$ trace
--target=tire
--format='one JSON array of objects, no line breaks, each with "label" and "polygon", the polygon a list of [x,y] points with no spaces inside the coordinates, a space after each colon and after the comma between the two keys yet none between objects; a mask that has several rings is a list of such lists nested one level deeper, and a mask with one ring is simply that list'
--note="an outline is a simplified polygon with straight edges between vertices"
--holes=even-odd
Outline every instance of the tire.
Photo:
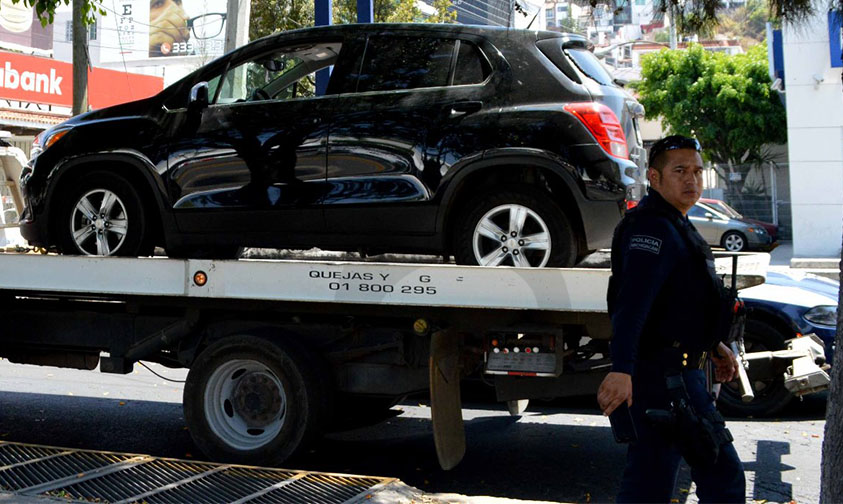
[{"label": "tire", "polygon": [[[458,223],[453,241],[456,263],[467,265],[541,267],[569,267],[575,264],[577,256],[577,241],[569,220],[560,207],[552,201],[548,194],[529,186],[523,186],[504,190],[488,192],[474,199],[466,206]],[[544,248],[538,240],[533,247],[525,246],[525,239],[543,235],[549,237]],[[514,211],[523,216],[520,226],[517,222],[510,226],[510,220],[517,217]],[[501,240],[506,235],[506,243]],[[491,237],[493,233],[500,236]]]},{"label": "tire", "polygon": [[152,254],[153,248],[150,242],[148,220],[140,197],[129,181],[118,175],[109,172],[98,171],[87,173],[74,183],[60,206],[55,224],[58,231],[58,243],[61,253],[69,255],[122,256],[134,257]]},{"label": "tire", "polygon": [[[758,417],[774,415],[788,405],[794,396],[785,388],[783,373],[768,379],[753,379],[752,375],[749,378],[755,397],[750,403],[743,403],[740,396],[740,389],[737,380],[722,385],[718,399],[719,409],[724,413],[731,416],[749,416]],[[747,319],[744,338],[746,352],[773,351],[785,349],[785,341],[788,337],[771,325],[760,320]]]},{"label": "tire", "polygon": [[183,400],[185,418],[192,438],[201,451],[214,460],[253,465],[278,465],[298,453],[321,434],[324,422],[328,416],[329,393],[327,377],[318,373],[322,368],[312,354],[294,344],[245,335],[227,337],[212,344],[199,355],[191,367],[185,385]]},{"label": "tire", "polygon": [[737,231],[727,231],[721,239],[721,246],[731,252],[737,252],[745,250],[747,247],[747,239],[743,234]]}]

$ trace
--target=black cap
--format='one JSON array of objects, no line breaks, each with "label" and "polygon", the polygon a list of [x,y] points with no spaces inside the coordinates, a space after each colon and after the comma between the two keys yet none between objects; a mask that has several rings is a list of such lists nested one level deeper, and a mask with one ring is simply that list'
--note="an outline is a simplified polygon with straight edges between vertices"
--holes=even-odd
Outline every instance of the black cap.
[{"label": "black cap", "polygon": [[672,135],[659,140],[650,147],[648,159],[648,166],[652,166],[655,159],[665,152],[678,149],[692,149],[698,152],[701,152],[701,146],[698,140],[694,138],[677,135]]}]

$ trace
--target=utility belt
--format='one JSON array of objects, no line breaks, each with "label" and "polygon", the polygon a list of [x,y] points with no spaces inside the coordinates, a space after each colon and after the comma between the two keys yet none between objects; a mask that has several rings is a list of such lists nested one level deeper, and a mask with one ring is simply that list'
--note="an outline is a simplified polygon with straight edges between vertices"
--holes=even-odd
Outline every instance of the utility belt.
[{"label": "utility belt", "polygon": [[[665,435],[675,443],[681,455],[693,467],[710,467],[716,463],[722,446],[733,441],[731,433],[725,426],[725,421],[718,411],[712,410],[701,413],[697,412],[691,400],[681,371],[677,369],[675,358],[678,352],[677,348],[668,348],[662,353],[665,357],[665,380],[670,406],[670,410],[648,409],[645,413],[649,420]],[[705,364],[706,352],[690,353],[681,351],[682,360],[677,364],[685,369],[701,369]]]}]

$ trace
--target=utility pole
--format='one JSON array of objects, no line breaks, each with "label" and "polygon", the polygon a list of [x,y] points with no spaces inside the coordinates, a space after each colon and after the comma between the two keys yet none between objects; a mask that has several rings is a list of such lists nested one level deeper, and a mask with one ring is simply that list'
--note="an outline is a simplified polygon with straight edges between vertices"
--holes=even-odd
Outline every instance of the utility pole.
[{"label": "utility pole", "polygon": [[249,40],[249,33],[248,29],[250,14],[250,4],[251,0],[228,0],[225,33],[225,45],[224,49],[226,54],[236,48],[246,44]]},{"label": "utility pole", "polygon": [[72,5],[72,34],[73,44],[72,53],[73,91],[72,114],[76,115],[88,111],[88,98],[87,94],[88,74],[88,37],[87,28],[83,23],[82,5],[85,0],[73,0]]}]

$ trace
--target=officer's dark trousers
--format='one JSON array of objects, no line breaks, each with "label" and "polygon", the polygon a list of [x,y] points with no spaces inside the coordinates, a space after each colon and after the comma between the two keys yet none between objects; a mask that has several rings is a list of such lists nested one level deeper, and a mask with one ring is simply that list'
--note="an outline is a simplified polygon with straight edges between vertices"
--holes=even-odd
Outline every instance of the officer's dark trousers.
[{"label": "officer's dark trousers", "polygon": [[[643,361],[637,366],[633,379],[633,404],[631,411],[638,435],[638,442],[629,446],[626,465],[617,502],[622,503],[644,502],[648,503],[669,502],[673,495],[681,457],[675,445],[653,427],[644,414],[647,408],[668,409],[668,402],[664,374],[659,364]],[[691,467],[692,478],[697,487],[696,492],[700,503],[746,503],[744,469],[732,443],[721,446],[719,458],[713,467]],[[711,395],[707,391],[704,371],[692,370],[683,373],[690,398],[696,411],[702,412],[714,409]]]}]

